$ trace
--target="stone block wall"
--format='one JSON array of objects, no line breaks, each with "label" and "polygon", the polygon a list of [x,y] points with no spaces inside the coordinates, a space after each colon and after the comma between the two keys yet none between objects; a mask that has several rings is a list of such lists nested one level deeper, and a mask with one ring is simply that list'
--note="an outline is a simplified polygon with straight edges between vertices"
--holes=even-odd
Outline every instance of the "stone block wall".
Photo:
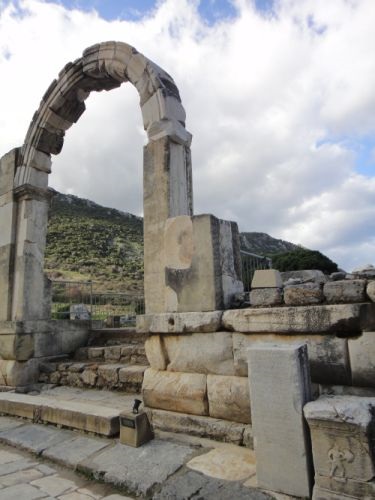
[{"label": "stone block wall", "polygon": [[0,321],[0,386],[22,386],[37,383],[39,375],[39,363],[45,358],[58,355],[71,354],[81,347],[87,344],[89,325],[87,321],[41,320],[37,321]]},{"label": "stone block wall", "polygon": [[149,334],[145,347],[150,367],[145,373],[143,388],[144,403],[147,407],[168,411],[209,417],[247,424],[251,423],[251,413],[248,383],[247,349],[252,346],[266,343],[290,345],[307,342],[311,376],[316,391],[323,391],[328,387],[347,388],[366,387],[375,394],[375,355],[371,354],[375,347],[375,304],[369,300],[361,303],[308,305],[304,306],[255,307],[203,313],[176,313],[152,314],[138,317],[137,330]]}]

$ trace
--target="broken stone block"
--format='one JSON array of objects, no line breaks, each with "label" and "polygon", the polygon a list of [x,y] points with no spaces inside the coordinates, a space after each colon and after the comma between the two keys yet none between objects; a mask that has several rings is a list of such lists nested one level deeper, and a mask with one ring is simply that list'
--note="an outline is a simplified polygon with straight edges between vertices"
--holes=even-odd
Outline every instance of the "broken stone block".
[{"label": "broken stone block", "polygon": [[323,292],[327,302],[332,303],[341,303],[366,302],[366,281],[362,279],[354,279],[352,280],[345,280],[339,281],[329,282],[324,285]]},{"label": "broken stone block", "polygon": [[282,288],[283,284],[280,272],[274,269],[268,269],[264,270],[255,270],[253,278],[251,284],[251,289],[260,288]]},{"label": "broken stone block", "polygon": [[319,284],[315,283],[302,283],[304,284],[292,285],[286,286],[284,290],[284,300],[286,305],[291,306],[295,306],[319,304],[323,301],[323,293],[321,289]]},{"label": "broken stone block", "polygon": [[373,449],[375,414],[375,398],[371,398],[352,396],[340,396],[332,397],[322,396],[318,400],[308,403],[304,409],[304,413],[310,427],[312,443],[315,473],[315,482],[318,492],[314,494],[314,498],[321,498],[322,490],[326,490],[328,494],[325,498],[332,498],[328,495],[341,495],[361,499],[367,497],[361,495],[365,492],[374,491],[372,481],[375,475],[375,464],[373,456]]},{"label": "broken stone block", "polygon": [[250,302],[251,306],[257,306],[261,307],[282,305],[283,301],[283,296],[282,289],[278,288],[258,288],[250,291]]},{"label": "broken stone block", "polygon": [[309,441],[308,430],[303,418],[303,407],[311,398],[310,380],[306,345],[287,346],[262,344],[253,346],[248,350],[249,360],[249,378],[251,402],[251,412],[256,458],[257,483],[260,488],[300,497],[310,497],[312,485],[312,468]]},{"label": "broken stone block", "polygon": [[199,415],[208,415],[207,387],[207,379],[206,375],[200,374],[180,373],[176,372],[158,371],[150,368],[145,371],[142,389],[143,400],[145,405],[154,408]]},{"label": "broken stone block", "polygon": [[207,375],[207,389],[209,408],[209,415],[213,417],[241,423],[251,423],[249,388],[248,379],[245,377],[229,376],[211,375]]},{"label": "broken stone block", "polygon": [[356,338],[350,338],[348,341],[350,361],[352,376],[352,381],[353,385],[368,387],[375,387],[375,331],[371,332],[363,332],[361,336]]},{"label": "broken stone block", "polygon": [[319,270],[299,270],[295,271],[289,271],[281,273],[282,279],[284,284],[291,279],[298,279],[302,281],[300,282],[305,282],[309,281],[314,282],[320,284],[326,283],[328,280],[327,276],[323,272]]}]

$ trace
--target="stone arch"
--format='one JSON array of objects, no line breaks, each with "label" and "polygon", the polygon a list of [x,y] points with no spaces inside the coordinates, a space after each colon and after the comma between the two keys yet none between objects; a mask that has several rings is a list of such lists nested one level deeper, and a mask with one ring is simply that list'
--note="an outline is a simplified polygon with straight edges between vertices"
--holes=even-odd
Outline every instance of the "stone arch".
[{"label": "stone arch", "polygon": [[144,148],[144,222],[146,311],[151,312],[163,312],[165,262],[157,255],[164,244],[163,228],[167,218],[192,215],[192,184],[190,148],[191,136],[185,129],[185,113],[176,84],[168,73],[126,43],[110,41],[97,44],[86,49],[80,58],[67,64],[47,89],[28,129],[23,146],[2,157],[1,173],[8,171],[6,193],[12,192],[11,206],[7,208],[10,215],[9,232],[9,251],[6,257],[6,273],[0,280],[4,286],[0,309],[0,320],[25,320],[48,319],[49,311],[48,294],[42,293],[47,283],[43,273],[44,252],[49,206],[48,175],[51,171],[51,155],[59,154],[63,146],[65,132],[78,120],[85,110],[85,100],[92,91],[111,90],[128,81],[134,85],[139,93],[143,122],[149,141]]}]

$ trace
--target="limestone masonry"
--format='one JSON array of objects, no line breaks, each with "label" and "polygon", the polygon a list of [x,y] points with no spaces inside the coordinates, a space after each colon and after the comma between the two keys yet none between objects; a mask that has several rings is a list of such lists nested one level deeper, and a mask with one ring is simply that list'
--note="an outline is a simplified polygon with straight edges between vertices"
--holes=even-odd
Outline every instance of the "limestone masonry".
[{"label": "limestone masonry", "polygon": [[[121,42],[102,42],[86,49],[81,57],[66,65],[47,89],[27,131],[24,144],[0,158],[0,382],[2,389],[28,393],[38,383],[138,392],[142,386],[143,401],[154,428],[226,441],[251,448],[256,443],[258,486],[307,499],[374,498],[375,340],[375,270],[371,267],[348,275],[336,272],[330,278],[315,270],[282,274],[272,269],[255,272],[249,295],[243,292],[237,223],[218,219],[212,214],[193,214],[191,135],[185,128],[186,115],[173,77],[130,46]],[[50,281],[44,276],[43,266],[49,203],[48,177],[52,165],[51,156],[61,152],[66,132],[85,110],[85,100],[92,91],[111,90],[128,81],[137,89],[148,142],[144,148],[144,279],[146,314],[137,317],[138,338],[126,345],[93,346],[89,320],[51,321]],[[119,432],[119,412],[66,402],[64,408],[43,397],[30,401],[31,395],[4,392],[0,400],[0,412],[112,436]],[[233,308],[233,304],[246,304],[245,308]]]}]

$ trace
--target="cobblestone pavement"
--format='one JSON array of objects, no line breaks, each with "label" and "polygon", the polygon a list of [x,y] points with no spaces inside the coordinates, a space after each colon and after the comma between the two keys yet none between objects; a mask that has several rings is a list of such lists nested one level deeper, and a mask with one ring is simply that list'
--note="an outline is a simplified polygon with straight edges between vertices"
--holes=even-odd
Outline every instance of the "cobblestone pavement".
[{"label": "cobblestone pavement", "polygon": [[132,498],[118,493],[111,485],[98,483],[59,466],[34,457],[27,453],[1,444],[0,453],[0,500],[32,500],[36,499],[83,500],[124,500]]}]

